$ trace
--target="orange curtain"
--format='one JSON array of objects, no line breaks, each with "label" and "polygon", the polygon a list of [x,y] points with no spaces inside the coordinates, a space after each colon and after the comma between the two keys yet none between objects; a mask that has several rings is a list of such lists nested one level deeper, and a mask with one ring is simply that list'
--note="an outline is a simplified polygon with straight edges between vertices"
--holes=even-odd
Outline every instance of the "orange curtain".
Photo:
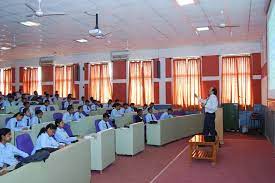
[{"label": "orange curtain", "polygon": [[251,63],[250,56],[231,56],[229,57],[223,57],[222,60],[222,103],[238,103],[242,106],[251,106],[253,105],[251,89]]},{"label": "orange curtain", "polygon": [[38,77],[38,68],[27,68],[23,70],[23,89],[24,93],[27,93],[32,94],[33,92],[38,90],[38,82],[39,84]]},{"label": "orange curtain", "polygon": [[138,105],[142,105],[147,104],[154,101],[153,88],[153,79],[152,68],[153,66],[151,61],[145,61],[141,62],[130,62],[129,75],[129,88],[128,93],[129,103],[134,103]]},{"label": "orange curtain", "polygon": [[93,65],[90,65],[90,69],[89,86],[89,96],[91,96],[95,99],[100,101],[104,103],[108,103],[107,102],[112,96],[112,89],[109,72],[109,65],[107,64],[97,64]]},{"label": "orange curtain", "polygon": [[72,94],[73,97],[75,97],[75,95],[73,91],[74,80],[73,75],[74,77],[73,70],[73,65],[69,65],[71,66],[66,66],[66,80],[65,78],[66,88],[67,92],[66,95],[71,94]]},{"label": "orange curtain", "polygon": [[66,97],[67,91],[66,92],[65,81],[65,77],[64,73],[65,67],[63,66],[55,66],[55,91],[58,91],[61,98],[62,97]]},{"label": "orange curtain", "polygon": [[2,94],[6,95],[7,95],[7,94],[12,92],[12,69],[10,68],[8,69],[4,69],[3,79],[4,93]]},{"label": "orange curtain", "polygon": [[173,60],[173,105],[180,106],[184,108],[197,108],[198,106],[198,101],[194,96],[194,94],[201,95],[201,59],[199,58],[197,59],[177,59]]}]

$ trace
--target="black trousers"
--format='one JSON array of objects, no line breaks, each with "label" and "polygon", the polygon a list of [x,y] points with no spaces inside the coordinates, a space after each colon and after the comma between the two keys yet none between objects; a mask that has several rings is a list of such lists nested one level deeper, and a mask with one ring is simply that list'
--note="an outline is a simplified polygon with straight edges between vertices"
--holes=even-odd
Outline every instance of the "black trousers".
[{"label": "black trousers", "polygon": [[206,136],[216,136],[217,132],[216,134],[215,125],[215,113],[205,113],[204,123],[203,134]]}]

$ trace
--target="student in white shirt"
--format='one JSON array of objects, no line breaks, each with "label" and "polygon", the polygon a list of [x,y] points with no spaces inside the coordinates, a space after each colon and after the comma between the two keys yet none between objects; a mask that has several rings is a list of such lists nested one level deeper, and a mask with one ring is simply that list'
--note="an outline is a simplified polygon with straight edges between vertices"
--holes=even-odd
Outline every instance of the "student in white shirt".
[{"label": "student in white shirt", "polygon": [[111,128],[113,128],[109,121],[109,114],[105,113],[103,114],[103,118],[98,124],[98,126],[100,131],[105,130]]},{"label": "student in white shirt", "polygon": [[130,107],[131,112],[133,112],[137,111],[137,108],[136,108],[134,103],[132,103],[131,102]]},{"label": "student in white shirt", "polygon": [[4,101],[3,106],[4,108],[9,107],[16,106],[16,102],[15,104],[14,99],[12,95],[10,93],[7,97],[8,99]]},{"label": "student in white shirt", "polygon": [[33,101],[37,101],[39,97],[37,90],[36,92],[35,90],[33,94],[30,98],[30,100]]},{"label": "student in white shirt", "polygon": [[88,116],[90,114],[91,110],[90,103],[89,105],[89,100],[86,100],[84,105],[83,106],[83,110],[86,116],[87,115]]},{"label": "student in white shirt", "polygon": [[73,104],[71,98],[70,97],[68,98],[67,99],[64,104],[64,109],[67,109],[69,105],[72,105]]},{"label": "student in white shirt", "polygon": [[21,110],[18,112],[23,112],[24,107],[25,108],[29,108],[31,115],[34,116],[35,114],[35,113],[31,107],[30,109],[30,103],[28,102],[24,102],[23,107],[19,109]]},{"label": "student in white shirt", "polygon": [[51,99],[49,94],[47,93],[44,98],[43,100],[44,104],[46,100],[49,101],[49,104],[53,104],[52,100]]},{"label": "student in white shirt", "polygon": [[38,135],[36,143],[33,152],[32,150],[32,154],[33,154],[38,151],[43,149],[45,150],[49,150],[47,151],[52,152],[59,149],[64,147],[64,144],[60,143],[59,143],[53,138],[57,128],[55,124],[50,123],[45,127],[41,129]]},{"label": "student in white shirt", "polygon": [[86,97],[82,96],[80,102],[79,100],[79,105],[83,105],[81,106],[85,105],[85,98]]},{"label": "student in white shirt", "polygon": [[[20,109],[25,108],[24,105],[27,101],[27,98],[20,98],[22,99],[17,101],[17,105],[19,108]],[[21,112],[21,111],[20,110],[20,112]]]},{"label": "student in white shirt", "polygon": [[148,123],[152,122],[156,122],[157,120],[154,114],[153,113],[153,108],[149,107],[148,110],[148,112],[145,117],[145,122]]},{"label": "student in white shirt", "polygon": [[67,112],[63,114],[62,120],[66,123],[73,121],[74,117],[73,112],[74,114],[74,109],[72,105],[70,105],[69,107],[68,105]]},{"label": "student in white shirt", "polygon": [[173,114],[172,116],[173,111],[172,108],[169,108],[166,113],[165,111],[160,117],[160,120],[169,119],[169,118],[173,118]]},{"label": "student in white shirt", "polygon": [[96,111],[98,107],[97,102],[98,101],[94,100],[93,101],[90,105],[91,111]]},{"label": "student in white shirt", "polygon": [[47,100],[45,100],[44,105],[40,107],[40,110],[43,112],[50,111],[50,105],[49,107],[50,102]]},{"label": "student in white shirt", "polygon": [[148,108],[148,106],[149,105],[145,104],[143,106],[143,111],[146,112]]},{"label": "student in white shirt", "polygon": [[122,117],[123,115],[122,113],[121,115],[120,109],[120,105],[121,104],[118,103],[114,104],[114,108],[111,112],[111,119],[114,119],[118,117]]},{"label": "student in white shirt", "polygon": [[43,116],[43,112],[41,110],[37,110],[36,112],[35,110],[35,117],[34,115],[31,119],[31,126],[38,124],[42,123],[41,122],[42,116]]},{"label": "student in white shirt", "polygon": [[[201,104],[205,109],[205,115],[203,133],[206,136],[216,137],[215,122],[215,112],[217,111],[218,105],[217,93],[217,89],[215,87],[211,87],[209,90],[209,97],[206,99],[202,99],[195,94],[195,97],[198,98],[198,99]],[[212,139],[213,141],[213,138]]]},{"label": "student in white shirt", "polygon": [[57,92],[52,98],[52,102],[55,103],[59,101],[60,99],[59,94]]},{"label": "student in white shirt", "polygon": [[16,113],[7,123],[6,128],[8,128],[13,131],[29,130],[28,129],[28,127],[25,127],[23,123],[22,124],[22,120],[24,116],[24,114],[22,113]]},{"label": "student in white shirt", "polygon": [[66,144],[67,145],[73,143],[77,141],[77,137],[69,137],[69,136],[65,130],[64,129],[64,123],[61,119],[57,119],[56,121],[55,119],[55,124],[57,127],[56,131],[54,136],[57,142]]},{"label": "student in white shirt", "polygon": [[106,108],[112,108],[112,100],[110,98],[107,103],[108,104],[104,104],[103,107]]},{"label": "student in white shirt", "polygon": [[79,106],[78,108],[78,112],[77,110],[74,114],[73,120],[76,121],[80,120],[81,119],[86,117],[83,113],[83,106]]},{"label": "student in white shirt", "polygon": [[4,128],[0,129],[0,155],[2,164],[5,164],[9,166],[14,166],[18,164],[19,162],[15,157],[15,156],[19,156],[23,158],[27,158],[29,155],[26,153],[18,149],[13,145],[10,143],[12,139],[11,130],[7,128]]},{"label": "student in white shirt", "polygon": [[31,125],[31,114],[29,108],[24,108],[23,111],[24,117],[23,117],[21,122],[20,123],[22,126],[23,127],[29,128]]}]

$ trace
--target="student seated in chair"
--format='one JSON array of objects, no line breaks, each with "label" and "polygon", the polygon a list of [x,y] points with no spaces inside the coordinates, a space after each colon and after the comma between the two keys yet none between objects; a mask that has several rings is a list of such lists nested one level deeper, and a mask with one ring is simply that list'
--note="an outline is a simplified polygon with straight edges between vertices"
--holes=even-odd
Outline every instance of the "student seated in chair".
[{"label": "student seated in chair", "polygon": [[107,103],[108,104],[104,104],[103,107],[106,108],[112,108],[112,100],[110,98]]},{"label": "student seated in chair", "polygon": [[31,119],[31,126],[36,125],[41,123],[42,115],[43,117],[43,112],[41,110],[37,110],[36,112],[35,110],[35,117],[34,115]]},{"label": "student seated in chair", "polygon": [[43,99],[44,104],[47,99],[49,102],[49,104],[53,104],[52,100],[49,94],[47,93],[46,93],[44,98]]},{"label": "student seated in chair", "polygon": [[120,112],[121,114],[130,113],[132,112],[132,110],[129,106],[128,103],[124,103],[122,109],[121,107]]},{"label": "student seated in chair", "polygon": [[29,108],[31,115],[34,116],[35,114],[34,110],[31,108],[30,107],[30,103],[28,102],[24,102],[23,107],[19,109],[21,110],[18,112],[23,112],[24,107],[25,108]]},{"label": "student seated in chair", "polygon": [[55,124],[57,128],[54,136],[57,142],[66,144],[67,145],[73,143],[77,141],[77,137],[69,137],[69,136],[65,130],[64,129],[64,123],[61,119],[57,119],[56,121],[55,119]]},{"label": "student seated in chair", "polygon": [[42,112],[49,111],[50,111],[50,107],[49,104],[50,104],[49,100],[45,100],[44,105],[40,107],[40,109]]},{"label": "student seated in chair", "polygon": [[100,131],[105,130],[111,128],[113,128],[109,121],[110,121],[109,118],[109,114],[105,113],[103,114],[103,118],[98,124],[98,126]]},{"label": "student seated in chair", "polygon": [[6,128],[11,129],[9,130],[15,131],[28,130],[28,127],[24,126],[24,123],[22,123],[22,118],[23,120],[24,114],[22,113],[16,113],[7,123]]},{"label": "student seated in chair", "polygon": [[156,123],[157,121],[157,120],[154,114],[153,113],[153,108],[149,107],[148,110],[148,114],[146,114],[145,118],[145,122],[148,123]]},{"label": "student seated in chair", "polygon": [[165,111],[160,117],[160,120],[169,119],[169,118],[173,118],[173,114],[172,116],[173,111],[172,108],[169,108],[166,113]]},{"label": "student seated in chair", "polygon": [[115,103],[114,106],[114,108],[111,112],[111,119],[114,119],[118,117],[122,117],[123,115],[122,113],[121,115],[120,108],[121,105],[119,103]]},{"label": "student seated in chair", "polygon": [[8,93],[7,100],[4,101],[3,106],[5,108],[9,107],[16,106],[16,103],[15,103],[13,95],[9,94]]},{"label": "student seated in chair", "polygon": [[62,120],[66,123],[73,121],[74,117],[74,116],[73,112],[74,114],[74,109],[72,105],[69,105],[67,109],[67,112],[63,114]]},{"label": "student seated in chair", "polygon": [[4,128],[0,129],[0,155],[3,167],[8,166],[16,166],[19,162],[16,158],[15,156],[18,156],[23,158],[27,158],[29,155],[26,153],[18,149],[13,145],[10,143],[12,139],[11,130],[7,128]]},{"label": "student seated in chair", "polygon": [[82,96],[80,102],[79,100],[79,105],[83,106],[85,103],[85,98],[86,97]]},{"label": "student seated in chair", "polygon": [[65,101],[64,105],[64,109],[67,109],[69,105],[72,105],[73,104],[72,100],[70,96],[70,94],[69,94],[66,101]]},{"label": "student seated in chair", "polygon": [[143,110],[142,109],[138,109],[137,111],[137,115],[135,117],[135,122],[137,123],[138,122],[142,122],[143,120]]},{"label": "student seated in chair", "polygon": [[143,111],[147,111],[148,107],[147,103],[146,105],[145,103],[143,106]]},{"label": "student seated in chair", "polygon": [[58,93],[54,93],[56,94],[52,97],[52,102],[55,103],[61,100],[60,99],[60,98]]},{"label": "student seated in chair", "polygon": [[87,115],[88,116],[90,114],[91,110],[90,104],[89,100],[86,100],[84,105],[83,106],[83,110],[86,116]]},{"label": "student seated in chair", "polygon": [[79,110],[75,112],[73,118],[74,121],[80,121],[78,120],[82,119],[86,117],[83,113],[83,106],[79,106],[78,109]]},{"label": "student seated in chair", "polygon": [[29,128],[31,125],[31,116],[30,109],[28,108],[24,108],[23,111],[24,117],[22,118],[21,125],[27,128]]},{"label": "student seated in chair", "polygon": [[59,149],[64,147],[66,145],[58,143],[53,137],[57,128],[55,124],[48,124],[47,126],[42,128],[39,133],[37,139],[36,144],[32,153],[33,154],[40,151],[41,150],[46,150],[49,152],[53,152]]},{"label": "student seated in chair", "polygon": [[130,107],[131,112],[137,112],[137,108],[136,108],[134,103],[132,103],[131,102]]}]

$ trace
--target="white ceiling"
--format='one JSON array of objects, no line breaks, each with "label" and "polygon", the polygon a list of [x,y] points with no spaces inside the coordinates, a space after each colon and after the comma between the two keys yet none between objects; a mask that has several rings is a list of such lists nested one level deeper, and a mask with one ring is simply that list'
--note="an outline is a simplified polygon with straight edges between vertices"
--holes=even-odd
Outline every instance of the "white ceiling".
[{"label": "white ceiling", "polygon": [[[55,54],[60,55],[69,55],[77,53],[92,52],[100,52],[125,49],[127,40],[131,49],[162,48],[174,47],[197,44],[209,44],[240,41],[255,41],[260,40],[264,30],[265,24],[265,8],[268,0],[196,0],[195,4],[185,6],[181,7],[177,5],[176,0],[57,0],[44,0],[42,6],[43,11],[64,12],[68,14],[64,16],[42,17],[27,18],[26,15],[30,14],[30,10],[23,4],[27,3],[37,6],[37,0],[0,0],[0,45],[13,42],[13,36],[15,35],[17,45],[23,44],[9,51],[1,51],[0,56],[0,60],[9,60],[24,59]],[[103,40],[97,40],[93,38],[89,38],[89,42],[85,44],[76,43],[74,40],[88,37],[88,30],[95,27],[95,19],[83,13],[85,10],[93,14],[99,13],[99,27],[105,32],[113,32],[110,36]],[[229,29],[223,29],[215,28],[212,30],[196,34],[195,28],[200,26],[215,25],[220,23],[237,24],[241,27],[232,29],[232,36]],[[17,22],[29,20],[41,23],[40,27],[25,27]]]}]

